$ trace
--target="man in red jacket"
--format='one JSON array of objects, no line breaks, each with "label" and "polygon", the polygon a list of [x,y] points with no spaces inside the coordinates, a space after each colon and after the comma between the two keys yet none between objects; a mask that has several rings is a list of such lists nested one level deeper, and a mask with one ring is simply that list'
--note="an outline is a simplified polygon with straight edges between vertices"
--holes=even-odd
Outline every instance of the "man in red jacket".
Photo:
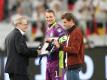
[{"label": "man in red jacket", "polygon": [[82,66],[84,63],[84,49],[83,36],[80,28],[76,26],[75,21],[75,19],[73,15],[71,14],[73,13],[66,13],[62,15],[62,19],[65,27],[68,33],[68,37],[66,43],[66,45],[59,43],[56,41],[53,43],[55,44],[57,48],[59,48],[66,52],[67,58],[67,67],[66,65],[67,69],[67,80],[80,80],[79,75],[79,71],[80,71]]}]

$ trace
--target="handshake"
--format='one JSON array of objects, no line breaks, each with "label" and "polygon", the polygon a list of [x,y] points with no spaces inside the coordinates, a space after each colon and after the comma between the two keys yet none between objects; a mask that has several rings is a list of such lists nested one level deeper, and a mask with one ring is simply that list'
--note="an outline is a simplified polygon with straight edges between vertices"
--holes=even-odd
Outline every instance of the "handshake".
[{"label": "handshake", "polygon": [[[54,52],[55,49],[55,47],[57,48],[56,45],[58,44],[58,41],[56,40],[56,38],[49,38],[46,40],[44,44],[40,44],[39,47],[37,49],[40,55],[48,54],[48,55]],[[57,44],[56,44],[57,43]]]},{"label": "handshake", "polygon": [[46,39],[44,44],[40,44],[38,48],[39,52],[39,53],[43,55],[44,54],[49,54],[50,52],[50,54],[54,52],[55,48],[60,48],[60,45],[64,43],[65,44],[67,40],[67,36],[65,35],[59,38],[50,38]]}]

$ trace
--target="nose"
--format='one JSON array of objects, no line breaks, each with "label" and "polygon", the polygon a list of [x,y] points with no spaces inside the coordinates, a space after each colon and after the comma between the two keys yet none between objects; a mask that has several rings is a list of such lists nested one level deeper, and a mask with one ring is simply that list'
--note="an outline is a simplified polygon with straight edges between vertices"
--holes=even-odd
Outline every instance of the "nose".
[{"label": "nose", "polygon": [[47,20],[48,21],[50,21],[49,17]]}]

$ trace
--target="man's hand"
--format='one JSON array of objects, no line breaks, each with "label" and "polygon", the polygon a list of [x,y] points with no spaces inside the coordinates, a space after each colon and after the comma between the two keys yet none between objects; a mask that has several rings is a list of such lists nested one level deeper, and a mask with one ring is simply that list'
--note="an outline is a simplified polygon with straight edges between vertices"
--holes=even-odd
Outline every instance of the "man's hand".
[{"label": "man's hand", "polygon": [[37,49],[38,55],[42,54],[41,53],[41,50]]},{"label": "man's hand", "polygon": [[60,45],[58,41],[56,40],[54,40],[54,45],[58,48],[60,48]]},{"label": "man's hand", "polygon": [[51,37],[53,38],[48,38],[44,41],[49,42],[51,42],[54,38],[54,40],[58,40],[58,37]]},{"label": "man's hand", "polygon": [[47,38],[45,41],[49,43],[50,42],[53,40],[51,38]]}]

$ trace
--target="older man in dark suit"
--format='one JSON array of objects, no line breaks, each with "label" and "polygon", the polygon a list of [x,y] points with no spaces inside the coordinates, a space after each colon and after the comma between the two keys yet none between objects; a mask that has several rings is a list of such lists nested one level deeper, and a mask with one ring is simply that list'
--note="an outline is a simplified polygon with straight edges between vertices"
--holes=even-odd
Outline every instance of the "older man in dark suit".
[{"label": "older man in dark suit", "polygon": [[17,14],[16,19],[13,20],[13,24],[15,25],[15,29],[9,33],[7,37],[6,36],[5,44],[6,52],[8,56],[7,61],[5,68],[5,72],[9,74],[10,80],[29,80],[27,73],[27,68],[30,56],[31,57],[37,57],[38,54],[36,49],[31,49],[27,47],[25,39],[23,36],[25,31],[27,30],[28,24],[27,18],[23,16],[19,15],[18,16]]}]

